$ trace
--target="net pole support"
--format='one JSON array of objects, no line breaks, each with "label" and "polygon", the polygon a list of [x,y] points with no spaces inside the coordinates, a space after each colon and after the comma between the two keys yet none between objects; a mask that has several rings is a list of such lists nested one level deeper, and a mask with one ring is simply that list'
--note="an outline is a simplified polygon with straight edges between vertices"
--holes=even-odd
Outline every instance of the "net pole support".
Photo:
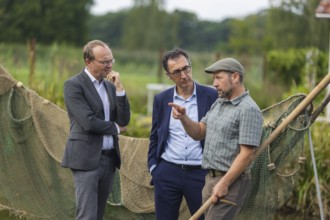
[{"label": "net pole support", "polygon": [[269,136],[260,146],[254,155],[254,159],[259,156],[262,151],[275,140],[278,135],[287,127],[289,123],[293,121],[315,98],[323,89],[327,87],[330,82],[330,73],[328,73],[320,82],[304,99],[288,116],[288,117],[284,119],[280,125],[274,129],[274,130]]}]

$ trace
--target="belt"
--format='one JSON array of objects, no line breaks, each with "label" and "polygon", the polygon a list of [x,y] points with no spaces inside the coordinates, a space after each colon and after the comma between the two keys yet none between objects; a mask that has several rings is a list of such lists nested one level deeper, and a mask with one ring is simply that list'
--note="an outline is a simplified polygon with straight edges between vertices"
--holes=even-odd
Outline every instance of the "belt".
[{"label": "belt", "polygon": [[226,173],[226,171],[217,170],[211,169],[209,169],[208,172],[212,177],[220,176],[224,176]]},{"label": "belt", "polygon": [[115,150],[113,149],[109,149],[111,150],[102,150],[102,155],[104,155],[110,157],[115,155]]},{"label": "belt", "polygon": [[169,161],[163,160],[164,161],[171,164],[181,168],[182,169],[188,171],[194,170],[198,170],[202,169],[202,166],[200,165],[192,165],[178,164],[170,162]]},{"label": "belt", "polygon": [[[224,176],[227,172],[225,171],[210,169],[209,168],[208,173],[213,177],[220,176]],[[250,174],[251,172],[251,170],[249,169],[247,170],[246,170],[242,173],[245,174]]]}]

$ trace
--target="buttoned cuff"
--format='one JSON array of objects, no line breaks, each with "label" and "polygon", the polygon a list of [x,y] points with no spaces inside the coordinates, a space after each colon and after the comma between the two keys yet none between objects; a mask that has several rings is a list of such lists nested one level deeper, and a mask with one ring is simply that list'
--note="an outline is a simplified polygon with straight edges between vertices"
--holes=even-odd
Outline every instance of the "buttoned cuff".
[{"label": "buttoned cuff", "polygon": [[125,90],[118,92],[116,92],[116,96],[125,96],[126,92],[125,94]]}]

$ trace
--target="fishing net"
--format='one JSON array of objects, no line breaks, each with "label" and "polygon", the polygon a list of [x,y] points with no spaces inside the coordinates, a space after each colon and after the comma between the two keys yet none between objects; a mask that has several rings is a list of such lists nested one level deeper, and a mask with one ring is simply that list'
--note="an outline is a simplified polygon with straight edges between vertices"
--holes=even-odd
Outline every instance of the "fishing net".
[{"label": "fishing net", "polygon": [[[268,219],[280,208],[284,205],[287,200],[291,196],[298,178],[300,168],[305,163],[304,148],[304,137],[310,125],[311,107],[310,105],[294,120],[288,125],[254,161],[251,172],[252,176],[252,185],[240,215],[240,219]],[[297,94],[262,111],[264,119],[262,143],[272,132],[301,102],[305,98],[305,94]]]},{"label": "fishing net", "polygon": [[[75,214],[75,202],[73,178],[70,170],[62,168],[60,164],[69,130],[69,121],[65,111],[52,103],[39,96],[33,91],[21,85],[0,66],[0,191],[0,209],[6,210],[15,215],[33,219],[41,219],[58,220],[73,219]],[[291,123],[269,147],[256,158],[252,169],[253,183],[247,200],[240,215],[241,217],[253,219],[267,219],[282,205],[291,194],[300,165],[304,161],[303,154],[303,137],[309,125],[308,123],[309,113],[305,111]],[[105,219],[142,219],[147,220],[155,219],[153,195],[153,188],[149,185],[151,178],[147,168],[147,155],[149,143],[149,139],[120,136],[120,147],[122,159],[122,167],[116,174],[114,188],[109,198],[105,215]],[[291,97],[263,111],[264,121],[263,140],[267,137],[272,131],[303,99],[305,95],[300,94]],[[184,200],[180,210],[180,220],[189,219],[190,215]]]},{"label": "fishing net", "polygon": [[[0,210],[7,210],[12,214],[31,219],[52,219],[57,220],[74,219],[75,213],[75,199],[73,178],[70,170],[61,167],[60,165],[69,131],[69,120],[65,111],[47,100],[39,96],[33,91],[23,86],[17,81],[0,65],[0,177]],[[109,198],[104,219],[120,219],[124,220],[135,219],[155,220],[153,194],[153,189],[150,185],[151,178],[147,168],[147,155],[149,143],[148,138],[136,138],[120,136],[120,147],[122,159],[121,169],[116,174],[114,188]],[[190,214],[184,200],[180,210],[180,219],[188,219]]]}]

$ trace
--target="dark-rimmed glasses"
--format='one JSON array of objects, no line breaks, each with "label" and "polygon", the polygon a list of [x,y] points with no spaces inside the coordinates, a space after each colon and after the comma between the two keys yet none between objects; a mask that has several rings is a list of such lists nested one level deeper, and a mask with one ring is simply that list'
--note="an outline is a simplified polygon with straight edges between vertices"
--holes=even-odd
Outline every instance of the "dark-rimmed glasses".
[{"label": "dark-rimmed glasses", "polygon": [[181,76],[181,74],[182,72],[186,74],[188,74],[191,70],[191,66],[189,65],[184,66],[183,68],[174,70],[171,74],[169,71],[169,74],[175,77],[177,77]]},{"label": "dark-rimmed glasses", "polygon": [[95,59],[93,60],[96,61],[97,61],[97,62],[106,66],[110,64],[114,64],[115,63],[115,59],[114,58],[110,60],[99,61]]}]

